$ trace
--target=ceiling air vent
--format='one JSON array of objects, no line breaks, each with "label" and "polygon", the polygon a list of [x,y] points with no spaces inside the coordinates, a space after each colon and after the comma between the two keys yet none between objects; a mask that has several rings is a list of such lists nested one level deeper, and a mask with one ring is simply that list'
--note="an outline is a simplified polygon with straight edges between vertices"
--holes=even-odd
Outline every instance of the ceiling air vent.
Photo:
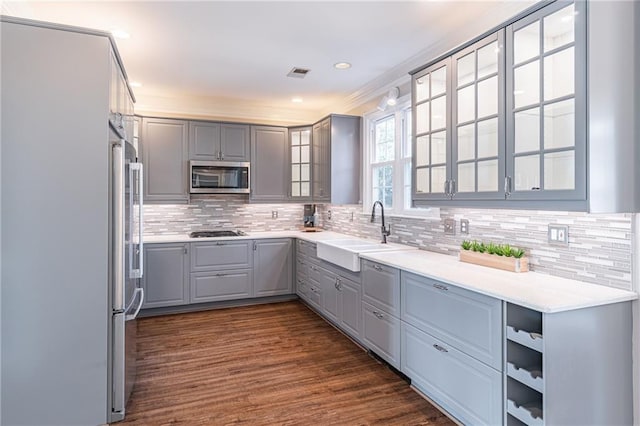
[{"label": "ceiling air vent", "polygon": [[309,69],[294,67],[287,75],[288,77],[297,78],[304,78],[310,71]]}]

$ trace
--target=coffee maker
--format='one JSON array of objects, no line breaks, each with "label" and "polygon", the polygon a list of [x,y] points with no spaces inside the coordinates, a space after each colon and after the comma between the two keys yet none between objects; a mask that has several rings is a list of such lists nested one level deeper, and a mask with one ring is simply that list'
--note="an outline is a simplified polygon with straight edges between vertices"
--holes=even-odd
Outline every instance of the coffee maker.
[{"label": "coffee maker", "polygon": [[303,222],[305,228],[314,228],[317,224],[317,219],[316,204],[304,204],[304,211]]}]

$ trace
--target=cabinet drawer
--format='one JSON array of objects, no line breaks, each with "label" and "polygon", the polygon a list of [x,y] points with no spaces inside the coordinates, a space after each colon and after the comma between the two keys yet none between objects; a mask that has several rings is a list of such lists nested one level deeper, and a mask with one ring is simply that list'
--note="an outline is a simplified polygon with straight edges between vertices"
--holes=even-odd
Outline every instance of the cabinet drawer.
[{"label": "cabinet drawer", "polygon": [[362,325],[362,336],[366,346],[395,368],[400,368],[400,320],[394,316],[367,303],[362,302],[362,314],[363,318]]},{"label": "cabinet drawer", "polygon": [[421,330],[430,334],[463,352],[489,365],[497,370],[502,370],[502,301],[493,298],[413,274],[402,272],[402,310],[401,319]]},{"label": "cabinet drawer", "polygon": [[298,239],[296,247],[297,247],[297,253],[302,254],[313,257],[317,256],[316,255],[316,244],[312,243]]},{"label": "cabinet drawer", "polygon": [[237,270],[214,272],[204,272],[192,273],[190,281],[191,292],[190,303],[218,301],[248,298],[252,296],[252,269],[246,269],[244,270]]},{"label": "cabinet drawer", "polygon": [[362,269],[362,280],[363,300],[372,305],[389,313],[398,317],[400,316],[400,271],[397,269],[366,260],[363,260]]},{"label": "cabinet drawer", "polygon": [[306,299],[310,304],[312,306],[319,311],[322,311],[321,304],[322,291],[319,284],[311,281],[306,285],[307,289],[307,297]]},{"label": "cabinet drawer", "polygon": [[502,374],[430,335],[402,322],[402,356],[401,371],[411,378],[413,386],[415,386],[465,424],[476,424],[497,425],[502,424]]},{"label": "cabinet drawer", "polygon": [[247,240],[239,241],[214,241],[198,243],[192,243],[191,258],[191,271],[200,271],[222,269],[244,269],[252,267],[252,241]]}]

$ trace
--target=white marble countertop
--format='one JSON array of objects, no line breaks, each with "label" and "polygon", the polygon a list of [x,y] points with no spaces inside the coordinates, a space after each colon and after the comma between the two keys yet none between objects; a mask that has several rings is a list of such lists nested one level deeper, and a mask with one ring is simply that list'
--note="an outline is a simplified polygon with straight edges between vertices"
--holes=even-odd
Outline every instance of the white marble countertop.
[{"label": "white marble countertop", "polygon": [[516,273],[460,262],[457,257],[435,253],[423,250],[411,251],[376,253],[362,253],[360,257],[473,291],[546,313],[553,313],[638,299],[638,295],[632,292],[534,272]]},{"label": "white marble countertop", "polygon": [[[360,253],[360,257],[460,287],[546,313],[552,313],[638,299],[637,293],[534,272],[516,273],[460,262],[456,256],[450,256],[404,246],[407,250],[395,251]],[[222,240],[229,240],[283,238],[295,238],[311,242],[326,241],[340,239],[353,239],[353,236],[329,231],[316,232],[290,231],[279,231],[247,232],[246,236],[213,238],[191,238],[186,234],[145,236],[143,242],[151,243],[200,242]]]}]

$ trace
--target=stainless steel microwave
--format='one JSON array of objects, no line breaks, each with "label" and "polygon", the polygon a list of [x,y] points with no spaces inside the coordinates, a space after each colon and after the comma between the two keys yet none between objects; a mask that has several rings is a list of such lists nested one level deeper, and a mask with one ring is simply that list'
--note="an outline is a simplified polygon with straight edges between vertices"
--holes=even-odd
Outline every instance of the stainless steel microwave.
[{"label": "stainless steel microwave", "polygon": [[190,193],[203,194],[246,193],[250,193],[250,162],[203,161],[190,161]]}]

